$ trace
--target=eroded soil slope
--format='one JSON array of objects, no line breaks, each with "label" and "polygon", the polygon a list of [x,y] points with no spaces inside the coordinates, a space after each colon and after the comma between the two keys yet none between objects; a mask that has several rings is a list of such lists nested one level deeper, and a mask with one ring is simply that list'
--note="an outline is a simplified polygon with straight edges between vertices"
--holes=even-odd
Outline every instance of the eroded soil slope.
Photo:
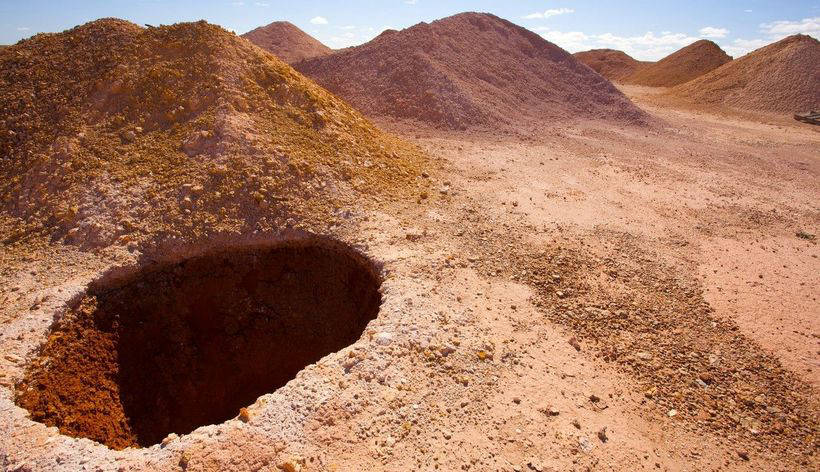
[{"label": "eroded soil slope", "polygon": [[420,156],[415,148],[377,130],[357,112],[280,61],[221,28],[202,22],[145,29],[121,20],[105,18],[58,34],[41,34],[3,50],[0,56],[0,116],[4,131],[0,137],[0,213],[6,245],[36,235],[89,247],[128,243],[149,234],[191,238],[219,231],[250,231],[289,227],[297,216],[302,223],[329,217],[343,202],[363,194],[411,192],[414,196]]},{"label": "eroded soil slope", "polygon": [[258,46],[272,53],[285,62],[291,64],[306,59],[330,54],[332,50],[288,21],[277,21],[250,31],[241,36]]},{"label": "eroded soil slope", "polygon": [[673,53],[657,62],[639,68],[629,76],[624,78],[624,82],[639,85],[659,87],[669,87],[684,83],[703,75],[732,60],[717,44],[708,40],[700,40]]},{"label": "eroded soil slope", "polygon": [[621,123],[643,123],[648,117],[620,93],[611,83],[582,64],[570,54],[534,33],[490,14],[463,13],[429,23],[421,23],[401,31],[386,31],[369,43],[339,51],[329,56],[297,63],[296,68],[368,115],[413,120],[438,127],[457,130],[472,127],[499,129],[519,128],[565,120],[593,119]]},{"label": "eroded soil slope", "polygon": [[794,35],[754,51],[707,74],[673,89],[672,95],[700,105],[719,105],[745,110],[788,113],[820,109],[820,41],[805,35]]},{"label": "eroded soil slope", "polygon": [[619,81],[629,76],[642,66],[649,63],[636,60],[622,51],[609,49],[593,49],[595,50],[584,51],[573,54],[578,60],[590,67],[601,75],[612,81]]}]

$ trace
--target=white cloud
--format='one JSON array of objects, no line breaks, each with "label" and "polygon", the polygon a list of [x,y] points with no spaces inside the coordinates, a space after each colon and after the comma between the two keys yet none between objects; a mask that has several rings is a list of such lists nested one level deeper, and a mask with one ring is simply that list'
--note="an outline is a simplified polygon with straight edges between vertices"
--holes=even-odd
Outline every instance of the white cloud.
[{"label": "white cloud", "polygon": [[810,35],[820,39],[820,17],[813,17],[795,21],[776,21],[768,23],[763,23],[759,25],[760,31],[767,38],[749,39],[744,39],[740,38],[736,39],[730,44],[725,46],[724,50],[729,54],[736,58],[791,35],[800,33]]},{"label": "white cloud", "polygon": [[774,39],[781,39],[787,36],[800,33],[820,37],[820,17],[815,17],[811,18],[807,18],[797,21],[777,21],[769,23],[764,23],[760,25],[761,31]]},{"label": "white cloud", "polygon": [[725,28],[719,28],[708,26],[700,29],[699,32],[702,37],[707,38],[722,38],[728,36],[729,30]]},{"label": "white cloud", "polygon": [[754,10],[749,9],[745,9],[744,12],[749,13],[750,13]]},{"label": "white cloud", "polygon": [[317,16],[311,19],[310,18],[310,23],[317,25],[324,25],[328,24],[328,20],[325,18],[321,16]]},{"label": "white cloud", "polygon": [[245,2],[241,1],[235,1],[231,3],[234,6],[244,6],[245,4]]},{"label": "white cloud", "polygon": [[317,32],[316,36],[324,43],[333,48],[343,48],[358,45],[373,39],[377,34],[376,28],[370,27],[364,27],[348,26],[338,27],[338,32],[328,37],[323,36]]},{"label": "white cloud", "polygon": [[417,4],[417,0],[405,0],[404,3],[409,5],[413,5]]},{"label": "white cloud", "polygon": [[263,2],[255,2],[255,5],[261,7],[269,7],[270,5],[269,3]]},{"label": "white cloud", "polygon": [[664,32],[658,35],[651,31],[639,36],[620,36],[612,33],[594,34],[589,34],[577,31],[565,32],[555,30],[545,27],[532,28],[546,39],[571,52],[600,48],[608,48],[621,50],[639,60],[658,60],[675,51],[696,41],[700,38],[681,33]]},{"label": "white cloud", "polygon": [[17,31],[28,31],[31,29],[28,27],[19,27],[18,26]]},{"label": "white cloud", "polygon": [[734,40],[731,44],[722,46],[723,49],[730,55],[735,58],[742,56],[754,50],[770,44],[771,40],[759,39],[748,40],[739,38]]},{"label": "white cloud", "polygon": [[556,9],[549,9],[543,12],[537,12],[527,15],[522,18],[526,19],[546,19],[555,16],[566,14],[574,13],[574,9],[568,8],[558,8]]}]

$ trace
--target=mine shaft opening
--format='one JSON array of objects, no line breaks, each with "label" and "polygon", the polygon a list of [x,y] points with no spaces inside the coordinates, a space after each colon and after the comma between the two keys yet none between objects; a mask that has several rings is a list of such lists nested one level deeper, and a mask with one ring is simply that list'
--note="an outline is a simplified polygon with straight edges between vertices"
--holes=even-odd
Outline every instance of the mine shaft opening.
[{"label": "mine shaft opening", "polygon": [[378,312],[381,301],[379,273],[373,263],[349,247],[324,241],[298,241],[266,246],[221,250],[138,272],[112,287],[91,287],[80,302],[52,331],[38,358],[30,366],[17,391],[17,401],[37,421],[59,428],[63,434],[93,439],[115,449],[154,445],[171,433],[186,434],[203,425],[218,424],[236,416],[241,408],[251,405],[260,396],[282,387],[306,366],[355,342]]}]

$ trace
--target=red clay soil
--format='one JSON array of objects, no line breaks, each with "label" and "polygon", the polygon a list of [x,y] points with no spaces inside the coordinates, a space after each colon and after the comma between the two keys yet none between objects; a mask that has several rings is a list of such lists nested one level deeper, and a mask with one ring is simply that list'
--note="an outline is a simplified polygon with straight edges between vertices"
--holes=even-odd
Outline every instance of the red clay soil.
[{"label": "red clay soil", "polygon": [[114,286],[93,288],[70,315],[54,330],[18,389],[17,402],[31,412],[32,419],[59,428],[63,434],[93,439],[115,449],[156,444],[170,433],[185,434],[200,426],[219,423],[233,417],[259,397],[284,385],[307,365],[358,340],[367,323],[376,317],[381,301],[378,274],[363,257],[347,248],[307,242],[263,248],[247,248],[202,256],[135,275]]},{"label": "red clay soil", "polygon": [[670,94],[700,105],[721,105],[739,109],[789,113],[800,111],[817,110],[820,105],[820,41],[806,35],[794,35],[754,51],[736,60],[726,64],[705,75],[671,90]]},{"label": "red clay soil", "polygon": [[622,51],[610,49],[594,49],[592,50],[574,53],[574,57],[611,81],[619,81],[632,74],[639,68],[645,65],[651,64],[651,62],[638,61]]},{"label": "red clay soil", "polygon": [[332,53],[332,49],[326,46],[291,23],[286,21],[277,21],[250,31],[241,36],[262,48],[272,53],[285,62],[291,64],[306,59],[323,56]]},{"label": "red clay soil", "polygon": [[621,123],[644,123],[649,118],[608,81],[584,65],[567,52],[532,32],[490,14],[463,13],[429,23],[421,23],[401,31],[386,31],[368,43],[339,51],[331,55],[294,64],[296,68],[368,115],[412,120],[442,128],[461,130],[468,128],[519,129],[523,126],[575,119],[597,119]]},{"label": "red clay soil", "polygon": [[624,82],[639,85],[659,87],[670,87],[687,82],[711,71],[732,60],[731,56],[727,55],[717,44],[708,40],[700,40],[675,52],[655,63],[647,65],[638,69],[632,74],[624,78]]}]

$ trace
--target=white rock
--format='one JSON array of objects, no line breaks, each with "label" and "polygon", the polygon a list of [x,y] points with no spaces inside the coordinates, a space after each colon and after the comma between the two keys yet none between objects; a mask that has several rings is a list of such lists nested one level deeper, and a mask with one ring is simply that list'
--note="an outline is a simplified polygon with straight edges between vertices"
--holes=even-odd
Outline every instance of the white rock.
[{"label": "white rock", "polygon": [[378,332],[374,337],[375,342],[380,345],[384,345],[385,346],[391,344],[393,340],[393,335],[388,332]]}]

